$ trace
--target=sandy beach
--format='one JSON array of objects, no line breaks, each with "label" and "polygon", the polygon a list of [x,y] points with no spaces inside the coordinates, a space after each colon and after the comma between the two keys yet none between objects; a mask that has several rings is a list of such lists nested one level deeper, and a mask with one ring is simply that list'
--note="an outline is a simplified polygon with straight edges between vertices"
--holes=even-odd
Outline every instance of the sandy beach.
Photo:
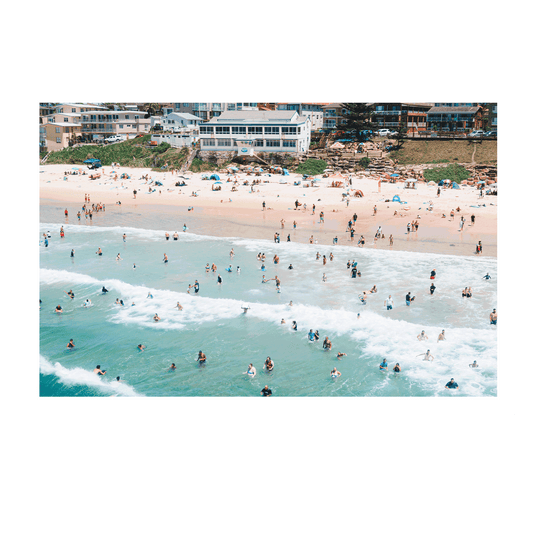
[{"label": "sandy beach", "polygon": [[[364,235],[367,247],[388,250],[399,250],[457,255],[474,255],[477,242],[482,240],[484,256],[496,257],[497,251],[497,195],[480,198],[477,189],[467,186],[460,189],[442,189],[437,199],[437,186],[419,182],[416,189],[404,189],[404,183],[380,183],[371,177],[354,177],[350,188],[363,191],[364,198],[349,197],[349,206],[342,195],[347,189],[327,186],[332,180],[322,178],[317,187],[308,186],[299,173],[284,177],[277,174],[261,176],[262,183],[252,188],[242,182],[261,178],[241,173],[230,175],[218,173],[222,181],[221,191],[212,191],[214,180],[201,180],[208,173],[186,173],[185,187],[176,187],[175,182],[182,181],[176,174],[153,172],[147,168],[118,168],[116,180],[109,165],[98,170],[101,177],[95,180],[88,179],[94,172],[81,165],[40,165],[40,196],[42,200],[68,206],[72,221],[84,203],[85,194],[90,194],[90,203],[106,203],[106,212],[128,208],[157,214],[161,217],[174,217],[179,214],[193,233],[195,217],[214,235],[235,236],[272,240],[276,231],[284,241],[289,233],[292,241],[309,242],[311,236],[321,244],[332,244],[334,237],[338,237],[338,243],[356,246],[360,236]],[[346,225],[355,212],[357,216],[355,239],[351,241]],[[83,169],[86,175],[68,175],[65,181],[65,172],[71,172],[74,166]],[[418,232],[407,233],[407,224],[416,220],[419,224]],[[386,238],[373,241],[379,225]],[[156,180],[164,184],[152,193],[148,192]],[[466,218],[463,232],[459,230],[461,214]],[[231,192],[233,184],[225,180],[238,181],[237,191]],[[391,202],[395,194],[405,203]],[[324,214],[324,224],[318,223],[321,210]],[[146,175],[153,181],[150,185],[141,177]],[[451,209],[461,210],[450,218]],[[120,179],[123,173],[129,174],[130,179]],[[429,201],[433,202],[433,211],[428,211]],[[471,225],[471,214],[475,215],[475,224]],[[296,199],[303,205],[295,209]],[[281,228],[281,219],[285,219],[285,228]],[[301,185],[293,186],[294,181],[302,181]],[[389,245],[390,234],[395,242]],[[312,215],[313,203],[317,207]]]}]

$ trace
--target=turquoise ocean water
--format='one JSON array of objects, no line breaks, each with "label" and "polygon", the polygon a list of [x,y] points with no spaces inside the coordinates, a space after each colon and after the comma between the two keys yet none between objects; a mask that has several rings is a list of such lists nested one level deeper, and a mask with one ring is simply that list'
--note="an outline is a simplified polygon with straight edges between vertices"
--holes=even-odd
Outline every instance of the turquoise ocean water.
[{"label": "turquoise ocean water", "polygon": [[[379,250],[351,246],[313,245],[220,236],[221,228],[194,223],[194,217],[183,211],[173,222],[157,216],[115,212],[95,215],[92,224],[77,220],[71,205],[69,224],[64,223],[63,206],[48,204],[41,207],[40,235],[47,230],[53,235],[47,248],[40,241],[40,396],[258,396],[266,384],[276,396],[495,396],[497,391],[497,362],[496,327],[489,325],[488,315],[496,305],[497,272],[495,259]],[[346,261],[356,260],[363,276],[352,280]],[[370,295],[364,306],[357,295],[377,284],[378,293]],[[430,270],[436,268],[436,294],[429,296]],[[320,331],[320,342],[311,343],[306,339],[309,328]],[[267,374],[262,368],[267,355],[276,363],[273,372]],[[278,293],[273,282],[261,283],[263,273],[267,279],[279,276],[282,290]],[[443,388],[452,376],[460,385],[453,393]],[[165,241],[164,232],[179,230],[179,241]],[[391,293],[395,303],[393,311],[385,311],[384,300]],[[429,348],[436,359],[428,363],[418,356]],[[255,379],[243,374],[252,362],[258,371]],[[200,367],[196,361],[199,349],[206,353],[207,363]],[[325,352],[321,344],[326,335],[332,340],[333,349]],[[257,253],[266,253],[266,272],[261,271]],[[317,253],[335,256],[324,265],[315,258]],[[187,294],[187,287],[198,279],[200,292]],[[405,304],[405,294],[409,291],[417,298],[409,308]],[[98,363],[108,374],[98,378],[92,371]],[[389,372],[381,372],[378,367],[384,357],[389,361]],[[473,298],[461,298],[461,290],[472,286]],[[206,263],[218,265],[218,273],[205,272]],[[334,366],[343,373],[337,380],[329,376]],[[430,339],[421,343],[416,337],[424,329]],[[436,342],[441,329],[445,329],[446,341]],[[65,309],[61,316],[53,312],[58,303]],[[189,234],[180,231],[184,220],[191,229]],[[391,372],[396,362],[401,364],[402,373]],[[93,305],[87,309],[81,304],[89,297]],[[58,237],[61,224],[65,230],[65,239]],[[294,319],[299,326],[296,332],[289,327]],[[275,252],[281,259],[277,266],[272,261]],[[76,294],[72,301],[64,292],[71,290]],[[65,348],[71,337],[76,348]],[[488,281],[481,279],[488,271],[493,278]],[[147,346],[143,353],[137,350],[138,343]],[[153,321],[154,312],[162,318],[157,324]],[[348,354],[338,361],[337,351]],[[184,308],[181,312],[175,307],[178,300]],[[468,367],[476,359],[479,369]],[[234,273],[224,270],[232,263]],[[101,295],[104,284],[110,293]],[[165,252],[170,262],[162,263]],[[104,255],[94,253],[101,246]],[[118,297],[125,305],[114,304]],[[251,307],[245,315],[242,306]],[[114,260],[119,252],[123,261]],[[172,362],[177,370],[168,371]],[[217,285],[219,273],[224,281]],[[118,375],[125,383],[115,382]]]}]

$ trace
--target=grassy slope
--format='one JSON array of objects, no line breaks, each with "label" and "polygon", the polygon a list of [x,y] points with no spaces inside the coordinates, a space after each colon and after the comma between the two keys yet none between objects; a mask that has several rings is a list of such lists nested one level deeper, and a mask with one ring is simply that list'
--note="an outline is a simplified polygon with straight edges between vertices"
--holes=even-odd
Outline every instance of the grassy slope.
[{"label": "grassy slope", "polygon": [[51,153],[45,164],[81,164],[86,158],[95,158],[100,159],[103,165],[109,165],[113,162],[119,162],[122,166],[137,167],[145,167],[159,169],[168,163],[168,168],[179,168],[187,158],[188,148],[178,149],[169,148],[163,153],[156,153],[160,148],[155,150],[145,145],[152,138],[148,135],[142,137],[107,146],[99,145],[92,145],[66,149]]},{"label": "grassy slope", "polygon": [[398,160],[400,164],[446,163],[468,163],[472,162],[472,156],[475,146],[476,150],[474,159],[476,163],[497,163],[497,141],[493,140],[475,144],[465,141],[444,140],[430,141],[419,141],[407,140],[400,150],[391,153],[391,157]]}]

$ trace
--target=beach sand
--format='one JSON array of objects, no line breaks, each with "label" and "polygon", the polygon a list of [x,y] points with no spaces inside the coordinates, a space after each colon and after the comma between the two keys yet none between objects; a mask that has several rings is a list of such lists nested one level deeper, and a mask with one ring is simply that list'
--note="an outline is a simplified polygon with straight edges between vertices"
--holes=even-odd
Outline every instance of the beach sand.
[{"label": "beach sand", "polygon": [[[163,227],[180,231],[185,222],[192,232],[223,236],[234,236],[272,240],[275,232],[279,232],[283,242],[289,233],[293,242],[309,242],[311,235],[322,245],[331,245],[335,236],[340,244],[357,246],[360,235],[365,235],[365,248],[463,255],[475,255],[476,242],[483,241],[483,255],[495,257],[497,252],[497,196],[479,197],[479,192],[472,187],[458,189],[441,189],[441,195],[437,199],[437,187],[422,183],[414,190],[403,189],[403,183],[381,183],[380,190],[376,179],[354,177],[351,188],[363,191],[364,198],[350,198],[349,207],[343,199],[344,188],[327,187],[328,180],[322,179],[318,187],[302,187],[306,183],[299,174],[262,176],[263,183],[254,187],[254,193],[242,182],[260,178],[237,174],[239,184],[237,192],[231,192],[232,184],[226,183],[227,175],[218,173],[222,181],[222,191],[211,191],[214,180],[201,180],[202,174],[187,173],[186,187],[175,187],[176,181],[181,181],[176,174],[153,172],[147,168],[119,168],[117,174],[128,173],[132,179],[111,178],[112,167],[99,168],[100,179],[90,180],[89,175],[94,172],[81,165],[87,175],[70,175],[64,181],[64,172],[72,170],[73,165],[40,165],[40,198],[47,205],[65,205],[69,210],[71,224],[76,219],[76,212],[82,208],[86,192],[90,195],[90,203],[106,203],[106,215],[117,211],[141,213],[161,219]],[[140,177],[146,175],[164,184],[154,193],[148,193],[149,185]],[[353,213],[357,213],[356,233],[353,243],[346,229]],[[419,214],[419,232],[407,234],[406,224],[417,220]],[[374,243],[374,235],[380,224],[386,237]],[[459,231],[460,214],[467,218],[463,231]],[[391,202],[395,194],[408,203]],[[452,219],[449,212],[459,207],[461,211]],[[202,231],[195,231],[195,219],[199,221]],[[324,224],[319,224],[319,214],[324,211]],[[476,225],[471,226],[470,217],[474,213]],[[429,201],[433,201],[433,212],[428,211]],[[285,219],[285,229],[281,229],[280,219]],[[392,233],[394,244],[389,246],[389,237]],[[296,199],[303,205],[295,210]],[[302,185],[294,186],[293,181],[302,181]],[[137,190],[137,198],[133,198],[133,190]],[[373,214],[373,206],[377,206],[377,214]],[[312,215],[313,202],[317,208]],[[197,191],[197,198],[190,194]]]}]

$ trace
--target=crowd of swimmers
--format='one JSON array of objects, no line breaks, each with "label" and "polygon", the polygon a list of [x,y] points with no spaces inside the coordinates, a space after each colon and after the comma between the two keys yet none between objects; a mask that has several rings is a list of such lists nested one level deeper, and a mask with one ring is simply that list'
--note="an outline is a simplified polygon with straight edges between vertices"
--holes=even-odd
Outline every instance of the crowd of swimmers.
[{"label": "crowd of swimmers", "polygon": [[[346,266],[350,273],[351,278],[360,278],[362,275],[357,262],[349,259]],[[359,296],[361,303],[366,304],[368,296],[379,292],[375,284],[371,289],[363,291]],[[334,261],[334,256],[331,251],[328,256],[316,252],[315,260],[322,260],[322,266]],[[277,291],[281,291],[281,279],[276,275],[268,280],[263,274],[262,283],[274,281]],[[309,342],[317,342],[320,338],[319,331],[311,329],[307,335]],[[436,268],[432,268],[429,278],[432,282],[428,292],[433,295],[436,289],[433,281],[436,277]],[[260,271],[265,271],[266,254],[260,251],[255,258],[261,263]],[[274,368],[274,362],[268,356],[262,368],[267,372],[272,372]],[[201,288],[197,279],[193,284],[189,284],[187,291],[189,294],[193,290],[196,295]],[[326,336],[323,341],[322,346],[325,351],[332,351],[332,341]],[[390,294],[383,303],[387,310],[393,310],[394,302]],[[257,371],[251,363],[244,374],[255,378]],[[497,314],[495,308],[488,319],[491,325],[497,325]],[[201,365],[205,365],[207,359],[204,353],[200,351],[196,360]],[[207,263],[205,267],[206,272],[217,273],[217,265]],[[410,306],[416,297],[409,292],[405,296],[406,306]],[[472,287],[466,287],[462,292],[462,297],[472,298]],[[449,389],[457,389],[459,385],[452,378],[445,386]],[[422,356],[424,361],[433,361],[433,356],[428,349]],[[91,204],[94,211],[105,210],[105,204]],[[264,396],[272,396],[272,391],[267,386],[260,392]],[[385,358],[378,368],[382,371],[388,370],[388,364]],[[334,368],[331,372],[331,377],[336,378],[341,376],[341,372]],[[107,371],[101,370],[99,364],[94,371],[97,375],[105,375]],[[280,257],[275,253],[272,261],[274,265],[280,265]],[[428,338],[424,330],[416,337],[421,341]],[[438,336],[437,342],[446,340],[444,329]],[[51,236],[49,231],[43,235],[46,247]],[[339,361],[346,357],[346,353],[338,351],[336,356]],[[71,288],[66,294],[71,301],[76,297]],[[401,365],[397,362],[392,370],[397,373],[401,371]],[[297,321],[293,320],[291,326],[292,331],[298,331]],[[122,299],[116,298],[115,305],[126,306]],[[62,305],[56,305],[55,312],[59,314],[63,312]],[[236,256],[233,247],[229,253],[231,261]],[[376,239],[383,235],[381,226],[376,233]],[[91,300],[86,299],[83,306],[88,307],[92,306]],[[72,349],[75,345],[71,338],[66,347]],[[161,319],[156,312],[153,317],[154,322],[159,322]],[[217,278],[217,284],[222,285],[222,277],[218,273]],[[168,255],[163,253],[163,262],[168,264]],[[233,273],[233,267],[231,263],[225,270]],[[178,301],[176,307],[179,311],[183,311],[183,307]],[[482,279],[490,281],[491,277],[488,272]],[[176,242],[179,238],[178,233],[174,231],[173,238]],[[468,366],[478,368],[479,364],[475,361]],[[101,292],[106,295],[109,291],[104,285]],[[139,343],[138,348],[142,352],[146,346]],[[274,241],[279,243],[279,233],[275,234]],[[90,213],[85,203],[81,210]],[[103,256],[100,246],[95,254]],[[171,237],[167,231],[164,238],[168,241]],[[64,230],[61,226],[60,237],[64,238]],[[250,307],[244,306],[243,310],[245,315]],[[295,268],[291,262],[287,269],[292,270]],[[120,253],[118,253],[115,261],[121,261]],[[177,366],[173,363],[169,370],[175,370]],[[359,243],[364,246],[364,239],[362,235]],[[478,253],[481,253],[481,241],[478,245]],[[324,272],[322,279],[327,282],[327,277]],[[127,237],[125,232],[122,237],[125,243]],[[354,214],[353,220],[354,224],[358,216]],[[147,298],[154,298],[149,291]],[[241,273],[238,265],[235,273]],[[184,233],[188,228],[185,224],[183,228]],[[281,319],[281,324],[286,324],[285,319]],[[86,202],[90,201],[90,197],[86,195]],[[418,229],[418,223],[414,223],[414,228]],[[65,216],[68,217],[68,211],[65,209]],[[336,237],[333,242],[335,245],[338,241]],[[70,257],[74,257],[73,249]],[[350,220],[350,230],[353,225]],[[311,242],[317,242],[311,237]],[[116,381],[122,381],[117,376]],[[285,225],[282,219],[282,227]]]}]

